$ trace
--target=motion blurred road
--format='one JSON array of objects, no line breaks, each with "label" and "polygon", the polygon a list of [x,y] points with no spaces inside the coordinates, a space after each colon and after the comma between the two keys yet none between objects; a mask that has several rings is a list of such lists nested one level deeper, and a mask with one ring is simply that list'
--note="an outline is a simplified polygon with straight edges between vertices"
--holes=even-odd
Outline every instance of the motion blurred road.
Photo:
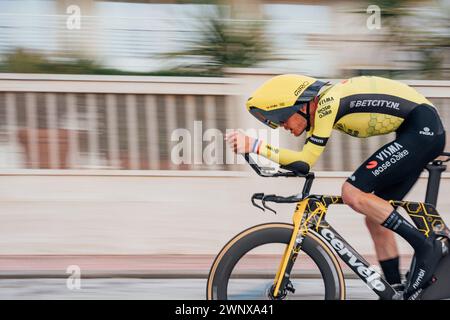
[{"label": "motion blurred road", "polygon": [[[196,299],[201,300],[205,300],[205,293],[206,279],[146,279],[122,278],[82,279],[80,289],[69,290],[67,286],[67,279],[61,278],[54,278],[52,279],[4,279],[0,280],[0,299],[75,299],[141,299],[162,300],[166,299],[175,300],[191,300]],[[347,279],[347,299],[377,299],[377,297],[362,281],[355,279]],[[308,287],[303,291],[309,291],[314,292],[319,280],[315,279],[305,279],[304,285]],[[243,287],[249,284],[250,280],[243,281]],[[316,298],[312,295],[303,298]]]}]

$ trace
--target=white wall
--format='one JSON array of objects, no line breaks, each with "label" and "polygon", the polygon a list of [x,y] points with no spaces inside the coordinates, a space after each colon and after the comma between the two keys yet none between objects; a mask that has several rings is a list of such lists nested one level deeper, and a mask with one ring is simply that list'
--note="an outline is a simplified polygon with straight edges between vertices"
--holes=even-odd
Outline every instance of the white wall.
[{"label": "white wall", "polygon": [[[218,171],[216,176],[196,176],[191,172],[184,176],[177,176],[173,173],[159,176],[136,172],[125,175],[95,176],[95,173],[90,175],[54,175],[42,170],[40,174],[2,174],[0,186],[0,254],[216,254],[231,237],[245,228],[261,223],[273,221],[290,222],[294,205],[272,205],[278,209],[278,215],[264,213],[251,205],[250,197],[254,192],[277,193],[281,195],[295,194],[300,190],[302,179],[264,179],[248,173],[231,173],[228,177]],[[373,253],[370,239],[362,216],[341,205],[329,209],[328,220],[362,253]],[[317,178],[311,193],[339,194],[341,184],[346,178],[329,176]],[[442,182],[438,207],[446,221],[450,223],[450,180],[447,176]],[[422,178],[407,199],[422,200],[427,180]],[[409,246],[401,239],[400,246],[402,253],[409,253]]]}]

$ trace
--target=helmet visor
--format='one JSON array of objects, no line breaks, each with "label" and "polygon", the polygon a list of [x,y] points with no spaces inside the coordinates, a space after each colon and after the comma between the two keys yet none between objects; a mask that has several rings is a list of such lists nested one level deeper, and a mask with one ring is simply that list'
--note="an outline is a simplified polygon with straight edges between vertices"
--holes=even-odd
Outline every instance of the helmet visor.
[{"label": "helmet visor", "polygon": [[249,112],[260,121],[273,129],[275,129],[282,125],[283,122],[285,122],[295,113],[301,108],[301,105],[296,104],[291,107],[268,111],[263,110],[253,107],[250,108]]},{"label": "helmet visor", "polygon": [[273,129],[279,128],[280,124],[281,123],[272,121],[269,119],[264,115],[263,116],[263,111],[256,108],[250,108],[249,112],[257,119],[266,125]]}]

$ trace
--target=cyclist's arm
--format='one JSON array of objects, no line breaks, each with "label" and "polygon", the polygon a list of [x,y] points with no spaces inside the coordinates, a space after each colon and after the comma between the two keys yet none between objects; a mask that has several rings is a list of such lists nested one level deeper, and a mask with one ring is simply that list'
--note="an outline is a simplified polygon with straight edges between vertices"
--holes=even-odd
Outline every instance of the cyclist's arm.
[{"label": "cyclist's arm", "polygon": [[[260,146],[258,154],[263,156],[284,166],[300,161],[305,163],[307,166],[307,172],[315,164],[318,159],[325,148],[325,144],[329,137],[316,138],[315,136],[308,139],[306,143],[301,151],[296,151],[288,149],[281,148],[277,148],[271,145],[264,142]],[[312,143],[310,139],[314,139],[318,141],[323,141],[324,143],[320,145]]]},{"label": "cyclist's arm", "polygon": [[[316,162],[324,150],[332,131],[337,110],[339,103],[338,99],[331,99],[331,103],[326,103],[319,106],[315,116],[315,121],[314,128],[307,135],[307,140],[302,150],[298,151],[274,147],[264,142],[263,141],[257,150],[257,153],[267,158],[284,166],[287,166],[296,162],[303,162],[308,171]],[[327,114],[320,112],[322,110],[329,110],[331,111]],[[319,116],[322,114],[326,114],[321,117]]]}]

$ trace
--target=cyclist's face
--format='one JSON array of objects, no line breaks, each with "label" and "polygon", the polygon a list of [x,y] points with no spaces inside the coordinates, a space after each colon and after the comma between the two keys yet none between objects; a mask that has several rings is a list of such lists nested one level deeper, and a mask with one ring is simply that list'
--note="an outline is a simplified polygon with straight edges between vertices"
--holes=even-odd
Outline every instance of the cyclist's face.
[{"label": "cyclist's face", "polygon": [[[306,119],[297,113],[294,113],[287,121],[282,123],[283,128],[289,131],[295,136],[300,136],[304,131],[306,129],[307,123]],[[304,108],[302,108],[303,113],[304,112]]]}]

